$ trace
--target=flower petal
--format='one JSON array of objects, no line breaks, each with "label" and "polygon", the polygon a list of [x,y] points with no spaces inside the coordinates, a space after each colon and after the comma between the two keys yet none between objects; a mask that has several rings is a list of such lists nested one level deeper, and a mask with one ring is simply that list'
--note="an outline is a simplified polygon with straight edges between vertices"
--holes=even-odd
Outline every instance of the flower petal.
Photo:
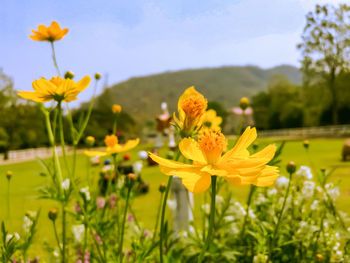
[{"label": "flower petal", "polygon": [[90,157],[99,156],[105,156],[109,154],[107,152],[95,151],[84,151],[84,154]]},{"label": "flower petal", "polygon": [[168,168],[177,169],[181,168],[185,168],[194,167],[191,165],[187,164],[183,164],[183,163],[170,160],[160,157],[150,152],[149,153],[150,158],[161,166]]},{"label": "flower petal", "polygon": [[77,83],[78,88],[79,92],[80,92],[87,88],[89,85],[91,81],[91,80],[90,76],[86,76],[83,78],[78,82]]},{"label": "flower petal", "polygon": [[184,185],[190,192],[195,193],[201,193],[207,190],[209,187],[211,183],[211,177],[208,173],[200,172],[200,170],[196,168],[191,168],[193,169],[183,169],[179,171],[176,175],[182,178],[182,182]]},{"label": "flower petal", "polygon": [[128,140],[125,144],[121,146],[119,151],[117,152],[125,152],[130,150],[136,147],[139,143],[139,138],[132,140]]},{"label": "flower petal", "polygon": [[279,175],[279,171],[277,167],[273,166],[266,166],[262,171],[260,175],[258,176],[254,185],[261,187],[264,187],[272,185],[278,177]]},{"label": "flower petal", "polygon": [[205,164],[206,162],[206,160],[199,146],[198,142],[191,138],[186,138],[180,141],[179,148],[184,157],[188,159],[192,160],[201,164]]}]

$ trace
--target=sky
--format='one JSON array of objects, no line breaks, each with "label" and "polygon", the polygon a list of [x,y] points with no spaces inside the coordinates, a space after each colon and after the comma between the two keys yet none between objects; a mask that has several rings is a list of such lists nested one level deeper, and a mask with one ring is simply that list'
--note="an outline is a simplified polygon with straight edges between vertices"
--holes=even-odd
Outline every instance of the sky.
[{"label": "sky", "polygon": [[[63,40],[55,42],[56,55],[61,72],[69,70],[75,73],[76,79],[99,72],[104,76],[106,83],[110,85],[134,77],[174,70],[205,67],[217,67],[227,65],[256,65],[264,68],[268,68],[283,64],[299,66],[300,54],[296,48],[305,23],[305,14],[314,9],[315,3],[328,4],[350,3],[350,0],[180,0],[173,1],[163,0],[69,0],[52,1],[48,0],[0,0],[0,68],[13,79],[17,90],[31,90],[31,82],[41,77],[50,78],[56,74],[51,57],[50,43],[32,41],[29,37],[32,29],[36,29],[39,24],[50,25],[52,21],[56,21],[64,28],[69,28],[69,32]],[[92,97],[92,89],[88,89],[79,95],[80,100],[73,105]]]}]

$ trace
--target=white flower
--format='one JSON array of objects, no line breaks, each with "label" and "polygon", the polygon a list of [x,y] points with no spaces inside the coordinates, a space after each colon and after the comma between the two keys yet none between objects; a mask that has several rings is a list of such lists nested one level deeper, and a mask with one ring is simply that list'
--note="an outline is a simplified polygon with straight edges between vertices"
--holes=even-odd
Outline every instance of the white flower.
[{"label": "white flower", "polygon": [[70,186],[70,180],[68,179],[64,180],[62,183],[62,187],[64,190],[68,190]]},{"label": "white flower", "polygon": [[20,237],[18,233],[16,232],[15,231],[14,235],[10,234],[9,233],[6,237],[6,242],[8,242],[14,237],[15,242],[16,241],[20,240]]},{"label": "white flower", "polygon": [[333,187],[335,186],[331,183],[325,186],[326,190],[329,195],[333,200],[334,201],[338,198],[340,193],[339,192],[339,188],[337,187]]},{"label": "white flower", "polygon": [[311,205],[311,209],[314,210],[318,210],[319,208],[319,201],[318,200],[314,200],[312,204]]},{"label": "white flower", "polygon": [[216,200],[215,198],[216,202],[216,205],[220,206],[223,205],[224,201],[224,198],[218,195],[216,195]]},{"label": "white flower", "polygon": [[285,189],[288,185],[289,181],[289,179],[283,176],[281,176],[275,181],[275,185],[277,189],[277,190],[281,190]]},{"label": "white flower", "polygon": [[301,179],[306,179],[311,180],[313,177],[312,173],[310,168],[306,166],[301,166],[299,170],[296,173],[297,177]]},{"label": "white flower", "polygon": [[138,154],[140,159],[145,160],[148,158],[148,153],[145,151],[140,151]]},{"label": "white flower", "polygon": [[312,198],[313,194],[314,196],[315,183],[311,181],[305,181],[302,189],[302,194],[304,198],[304,199],[308,199]]},{"label": "white flower", "polygon": [[188,231],[188,232],[193,233],[195,233],[195,230],[193,226],[189,226]]},{"label": "white flower", "polygon": [[138,161],[134,163],[133,164],[133,170],[135,174],[139,174],[141,171],[143,167],[143,165],[142,161]]},{"label": "white flower", "polygon": [[273,188],[269,190],[268,191],[268,195],[275,195],[277,192],[278,191],[274,188]]},{"label": "white flower", "polygon": [[205,204],[201,206],[202,210],[207,214],[211,213],[210,212],[210,205],[209,204]]},{"label": "white flower", "polygon": [[226,222],[230,222],[234,221],[234,217],[232,216],[225,216],[224,219]]},{"label": "white flower", "polygon": [[76,242],[80,243],[81,242],[82,242],[84,235],[84,231],[85,229],[83,224],[79,224],[81,225],[76,225],[72,226],[72,229]]},{"label": "white flower", "polygon": [[23,229],[25,233],[26,231],[26,233],[30,231],[31,225],[32,227],[33,221],[27,216],[24,217]]},{"label": "white flower", "polygon": [[86,199],[86,200],[90,200],[90,196],[89,187],[84,187],[86,188],[81,188],[80,191],[80,193],[84,194]]}]

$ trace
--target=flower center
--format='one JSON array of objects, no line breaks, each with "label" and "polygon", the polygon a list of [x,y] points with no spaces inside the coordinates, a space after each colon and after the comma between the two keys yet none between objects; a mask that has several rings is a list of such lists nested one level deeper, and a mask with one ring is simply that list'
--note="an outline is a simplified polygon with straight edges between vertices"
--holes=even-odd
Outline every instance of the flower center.
[{"label": "flower center", "polygon": [[117,135],[116,137],[113,133],[113,135],[108,135],[106,136],[104,142],[105,140],[105,144],[108,146],[106,147],[111,147],[111,148],[118,144],[118,140]]},{"label": "flower center", "polygon": [[225,137],[220,131],[216,131],[218,132],[211,130],[203,132],[203,135],[198,138],[200,148],[206,158],[207,162],[211,164],[215,164],[218,160],[226,146],[227,142]]},{"label": "flower center", "polygon": [[202,116],[204,113],[207,107],[207,102],[203,96],[193,96],[188,98],[183,101],[181,107],[188,117],[192,119],[195,119]]}]

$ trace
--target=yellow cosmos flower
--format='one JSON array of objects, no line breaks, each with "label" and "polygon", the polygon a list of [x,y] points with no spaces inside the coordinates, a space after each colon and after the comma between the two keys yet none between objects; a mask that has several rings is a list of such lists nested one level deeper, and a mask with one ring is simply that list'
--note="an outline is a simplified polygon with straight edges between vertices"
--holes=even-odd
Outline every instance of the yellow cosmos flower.
[{"label": "yellow cosmos flower", "polygon": [[185,90],[185,91],[181,96],[178,101],[178,108],[179,120],[175,115],[173,116],[176,123],[182,132],[183,137],[191,136],[192,133],[200,129],[202,125],[202,118],[206,110],[207,106],[207,101],[202,94],[196,91],[193,86]]},{"label": "yellow cosmos flower", "polygon": [[162,172],[167,175],[176,175],[182,178],[182,182],[188,190],[194,193],[200,193],[205,191],[211,185],[211,176],[215,176],[222,177],[232,184],[238,186],[247,185],[251,184],[262,187],[272,185],[278,176],[278,168],[273,166],[266,165],[274,156],[276,149],[275,145],[269,145],[261,151],[252,155],[248,152],[247,147],[257,138],[256,129],[248,127],[240,138],[235,146],[224,154],[222,154],[226,146],[226,141],[225,137],[221,132],[207,131],[199,137],[198,142],[191,138],[186,138],[181,141],[179,145],[179,149],[184,157],[193,161],[191,165],[162,158],[149,152],[150,157],[159,164]]},{"label": "yellow cosmos flower", "polygon": [[221,129],[220,125],[222,122],[222,117],[218,116],[217,115],[215,110],[211,109],[209,109],[204,115],[202,121],[203,125],[201,130],[202,132],[210,130],[216,131],[220,131]]},{"label": "yellow cosmos flower", "polygon": [[32,85],[34,92],[30,91],[19,91],[18,95],[23,98],[37,102],[45,102],[53,100],[60,102],[69,102],[77,99],[77,95],[82,91],[87,88],[90,83],[91,79],[89,76],[85,76],[78,83],[71,79],[63,79],[59,77],[54,77],[49,80],[42,78],[33,82]]},{"label": "yellow cosmos flower", "polygon": [[138,138],[134,140],[129,140],[123,145],[119,144],[117,136],[113,135],[107,135],[105,138],[105,143],[107,147],[105,151],[85,151],[85,154],[89,156],[102,156],[111,155],[119,153],[126,152],[132,149],[138,145],[139,143],[139,138]]},{"label": "yellow cosmos flower", "polygon": [[44,25],[39,25],[37,31],[33,30],[32,29],[32,33],[35,35],[30,35],[30,38],[35,41],[46,41],[53,42],[62,39],[68,32],[68,28],[61,29],[60,25],[55,21],[53,21],[49,27],[48,27]]}]

